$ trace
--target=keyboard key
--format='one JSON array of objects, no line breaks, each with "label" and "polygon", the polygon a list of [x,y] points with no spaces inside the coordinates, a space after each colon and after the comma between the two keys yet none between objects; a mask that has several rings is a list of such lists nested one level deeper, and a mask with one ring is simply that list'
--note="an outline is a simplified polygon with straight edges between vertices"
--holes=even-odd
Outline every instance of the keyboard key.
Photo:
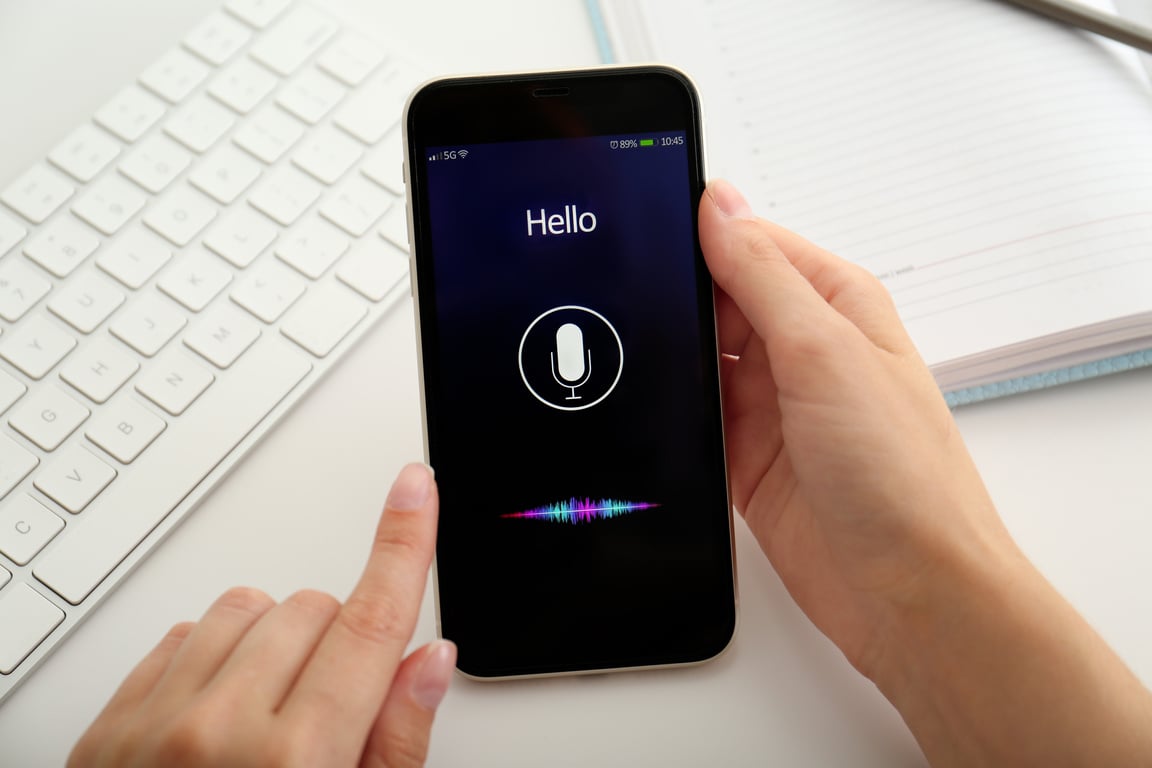
[{"label": "keyboard key", "polygon": [[136,373],[140,366],[136,359],[120,345],[108,337],[94,339],[69,358],[61,370],[61,378],[98,404],[105,402]]},{"label": "keyboard key", "polygon": [[148,137],[135,148],[119,166],[120,172],[150,192],[157,194],[161,192],[190,166],[193,157],[188,151],[170,139],[162,135],[154,135]]},{"label": "keyboard key", "polygon": [[75,130],[49,154],[49,159],[54,165],[67,173],[78,181],[87,183],[97,176],[120,152],[120,144],[94,125],[86,123]]},{"label": "keyboard key", "polygon": [[239,268],[245,268],[269,245],[277,238],[278,228],[264,216],[248,207],[240,207],[231,212],[209,229],[204,239],[204,244],[211,250]]},{"label": "keyboard key", "polygon": [[224,63],[238,52],[251,38],[250,30],[222,12],[215,12],[195,27],[184,39],[183,43],[186,48],[212,64],[219,65]]},{"label": "keyboard key", "polygon": [[357,86],[384,61],[385,57],[381,46],[365,37],[350,33],[342,36],[321,55],[317,62],[320,68],[349,86]]},{"label": "keyboard key", "polygon": [[0,194],[0,200],[34,224],[40,224],[53,213],[69,198],[74,194],[75,188],[60,174],[42,165],[36,165],[29,169]]},{"label": "keyboard key", "polygon": [[277,256],[309,278],[315,279],[321,276],[350,246],[346,237],[328,223],[316,218],[309,218],[278,242],[275,251]]},{"label": "keyboard key", "polygon": [[53,451],[88,418],[91,412],[76,400],[55,386],[44,386],[29,394],[14,410],[8,420],[11,426],[45,451]]},{"label": "keyboard key", "polygon": [[338,285],[322,284],[314,287],[289,313],[281,327],[282,333],[316,356],[323,357],[329,354],[335,347],[366,315],[368,309],[348,290]]},{"label": "keyboard key", "polygon": [[406,253],[409,252],[407,210],[405,206],[395,206],[385,214],[382,220],[379,232],[390,243]]},{"label": "keyboard key", "polygon": [[267,70],[249,59],[244,58],[236,61],[218,75],[212,82],[208,89],[209,93],[221,102],[241,114],[246,114],[259,104],[279,83],[278,78]]},{"label": "keyboard key", "polygon": [[184,343],[219,368],[225,369],[231,366],[261,335],[261,327],[251,317],[234,305],[225,303],[213,308],[191,328],[184,338]]},{"label": "keyboard key", "polygon": [[365,144],[373,144],[380,140],[398,121],[400,114],[380,109],[379,104],[388,103],[386,95],[382,95],[365,90],[353,95],[337,112],[334,119],[334,123]]},{"label": "keyboard key", "polygon": [[200,251],[186,254],[166,271],[159,281],[158,286],[162,291],[192,311],[197,312],[204,308],[232,279],[232,272],[214,256],[204,251]]},{"label": "keyboard key", "polygon": [[292,0],[226,0],[225,9],[240,19],[257,28],[264,28],[278,16],[291,4]]},{"label": "keyboard key", "polygon": [[361,146],[353,139],[331,127],[323,126],[315,131],[299,148],[293,156],[293,163],[327,185],[334,183],[342,176],[359,160],[363,153]]},{"label": "keyboard key", "polygon": [[172,253],[168,245],[154,235],[142,229],[134,228],[126,232],[112,244],[102,249],[96,261],[96,265],[129,288],[138,289],[148,281],[171,257]]},{"label": "keyboard key", "polygon": [[291,269],[277,261],[265,261],[238,283],[231,295],[232,300],[266,323],[275,322],[307,289],[307,281]]},{"label": "keyboard key", "polygon": [[248,118],[232,137],[234,142],[257,158],[268,164],[274,163],[281,157],[300,139],[304,132],[304,125],[276,106],[269,106]]},{"label": "keyboard key", "polygon": [[43,317],[34,315],[27,318],[9,334],[0,337],[0,356],[7,360],[33,379],[40,379],[52,369],[69,352],[76,346],[76,340]]},{"label": "keyboard key", "polygon": [[277,99],[277,103],[298,118],[310,124],[315,124],[342,100],[347,93],[347,89],[329,77],[312,68],[304,70],[279,92]]},{"label": "keyboard key", "polygon": [[[354,175],[345,180],[338,189],[324,201],[319,211],[322,216],[340,227],[351,235],[360,236],[367,232],[378,219],[394,207],[392,196],[361,176]],[[394,206],[401,211],[405,210],[401,206]]]},{"label": "keyboard key", "polygon": [[[394,126],[398,124],[401,117],[401,107],[411,89],[423,79],[419,71],[406,62],[391,62],[389,67],[382,71],[350,97],[337,112],[334,118],[336,124],[366,144],[375,144]],[[382,105],[395,105],[390,108],[382,108]]]},{"label": "keyboard key", "polygon": [[72,208],[73,213],[104,234],[111,235],[115,233],[145,206],[146,198],[134,185],[119,177],[112,175],[102,179],[91,186],[76,202]]},{"label": "keyboard key", "polygon": [[164,55],[156,62],[141,74],[140,79],[141,84],[156,95],[173,104],[180,102],[198,86],[209,74],[210,68],[201,61],[182,49],[173,49]]},{"label": "keyboard key", "polygon": [[253,45],[250,51],[251,56],[281,75],[290,75],[322,47],[325,42],[337,31],[337,25],[332,18],[309,6],[299,6],[288,13]]},{"label": "keyboard key", "polygon": [[4,497],[24,479],[39,463],[39,459],[33,454],[5,435],[0,435],[0,498]]},{"label": "keyboard key", "polygon": [[9,674],[63,621],[66,614],[27,585],[19,583],[0,593],[0,626],[4,626],[4,632],[0,634],[0,673]]},{"label": "keyboard key", "polygon": [[149,293],[138,298],[114,318],[109,329],[112,334],[146,357],[152,357],[172,339],[187,323],[184,313],[168,300],[157,294]]},{"label": "keyboard key", "polygon": [[362,173],[397,196],[403,196],[405,192],[402,169],[404,151],[401,129],[397,126],[387,133],[377,148],[373,150],[363,164]]},{"label": "keyboard key", "polygon": [[367,298],[373,301],[381,301],[408,273],[408,259],[398,250],[376,238],[369,238],[356,245],[338,267],[336,274],[339,279]]},{"label": "keyboard key", "polygon": [[164,357],[160,358],[138,377],[135,383],[136,390],[141,394],[173,416],[181,415],[215,380],[215,376],[203,365],[195,361],[187,354],[173,347]]},{"label": "keyboard key", "polygon": [[27,234],[27,230],[16,220],[2,211],[0,211],[0,258],[8,253]]},{"label": "keyboard key", "polygon": [[65,526],[64,521],[29,495],[22,494],[0,506],[0,551],[18,565],[25,565]]},{"label": "keyboard key", "polygon": [[196,419],[175,420],[155,443],[137,459],[136,471],[125,475],[72,525],[68,535],[41,556],[34,568],[34,575],[71,604],[79,604],[159,522],[198,485],[201,481],[301,380],[312,368],[302,356],[278,344],[259,344],[239,361],[234,372],[204,393],[194,410]]},{"label": "keyboard key", "polygon": [[86,435],[94,443],[122,463],[127,464],[135,460],[166,428],[166,422],[133,398],[121,398],[100,411],[89,424]]},{"label": "keyboard key", "polygon": [[17,321],[32,307],[52,289],[52,283],[43,277],[43,274],[22,260],[10,259],[0,262],[0,316],[12,323]]},{"label": "keyboard key", "polygon": [[257,185],[249,199],[250,204],[285,227],[291,225],[320,197],[321,189],[318,183],[295,168],[286,166],[274,170]]},{"label": "keyboard key", "polygon": [[108,281],[97,274],[92,273],[74,278],[61,288],[53,297],[47,308],[81,333],[91,333],[124,302],[125,296]]},{"label": "keyboard key", "polygon": [[190,175],[189,180],[191,184],[220,203],[226,205],[233,202],[260,176],[262,169],[259,163],[243,152],[231,145],[222,145],[201,161]]},{"label": "keyboard key", "polygon": [[4,371],[0,370],[0,413],[7,411],[12,405],[20,399],[27,390],[25,385]]},{"label": "keyboard key", "polygon": [[140,138],[167,110],[162,101],[135,86],[130,86],[122,90],[96,113],[95,118],[97,123],[124,141],[133,142]]},{"label": "keyboard key", "polygon": [[144,217],[144,223],[177,246],[185,246],[216,216],[217,208],[209,199],[188,186],[180,186],[175,188],[150,208]]},{"label": "keyboard key", "polygon": [[68,216],[55,221],[26,243],[24,250],[25,255],[58,277],[66,277],[99,247],[99,240],[91,230]]},{"label": "keyboard key", "polygon": [[37,474],[33,485],[69,512],[75,514],[80,512],[115,479],[117,471],[77,444],[65,449]]},{"label": "keyboard key", "polygon": [[221,137],[231,129],[235,122],[233,114],[224,106],[204,95],[195,98],[166,123],[163,131],[194,152],[203,153],[213,146]]}]

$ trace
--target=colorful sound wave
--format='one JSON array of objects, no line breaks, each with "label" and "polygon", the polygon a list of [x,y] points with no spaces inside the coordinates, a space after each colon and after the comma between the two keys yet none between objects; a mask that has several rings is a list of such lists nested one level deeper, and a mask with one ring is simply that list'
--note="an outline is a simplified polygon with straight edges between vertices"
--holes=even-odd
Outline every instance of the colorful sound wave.
[{"label": "colorful sound wave", "polygon": [[589,498],[580,499],[573,497],[567,500],[527,510],[504,514],[502,518],[536,519],[559,523],[578,524],[619,517],[638,511],[660,507],[658,503],[634,502],[611,499],[593,500]]}]

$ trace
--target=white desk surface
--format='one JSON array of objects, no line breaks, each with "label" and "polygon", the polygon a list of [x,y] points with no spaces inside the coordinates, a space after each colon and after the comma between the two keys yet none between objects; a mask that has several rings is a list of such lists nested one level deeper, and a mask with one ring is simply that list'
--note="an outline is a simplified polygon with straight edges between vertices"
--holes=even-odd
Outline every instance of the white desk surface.
[{"label": "white desk surface", "polygon": [[[17,768],[60,765],[74,742],[127,672],[174,622],[197,617],[220,592],[237,583],[259,586],[280,599],[305,586],[346,595],[358,573],[389,479],[404,462],[422,457],[411,303],[404,302],[295,410],[235,472],[0,709],[0,764]],[[689,670],[495,684],[456,680],[438,716],[429,763],[434,766],[917,765],[924,759],[894,710],[799,613],[741,523],[737,529],[742,621],[735,644],[721,660]],[[1006,522],[1035,562],[1119,651],[1146,683],[1152,683],[1152,539],[1152,369],[960,409],[956,416]],[[216,0],[74,2],[70,0],[0,0],[0,185],[12,180],[217,5]],[[587,65],[598,61],[583,2],[402,2],[343,0],[335,4],[384,40],[401,32],[415,52],[437,69],[461,71]],[[434,629],[428,596],[416,640],[430,640]]]}]

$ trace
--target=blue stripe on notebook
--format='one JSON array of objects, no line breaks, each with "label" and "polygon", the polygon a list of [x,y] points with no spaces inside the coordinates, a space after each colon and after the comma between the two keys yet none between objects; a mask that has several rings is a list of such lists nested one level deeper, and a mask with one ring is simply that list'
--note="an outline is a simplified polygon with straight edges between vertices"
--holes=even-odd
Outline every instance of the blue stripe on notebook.
[{"label": "blue stripe on notebook", "polygon": [[1084,364],[1016,378],[994,383],[945,393],[946,403],[952,408],[999,397],[1031,391],[1152,365],[1152,348]]},{"label": "blue stripe on notebook", "polygon": [[616,61],[598,0],[586,0],[586,4],[602,62],[606,64],[612,64]]}]

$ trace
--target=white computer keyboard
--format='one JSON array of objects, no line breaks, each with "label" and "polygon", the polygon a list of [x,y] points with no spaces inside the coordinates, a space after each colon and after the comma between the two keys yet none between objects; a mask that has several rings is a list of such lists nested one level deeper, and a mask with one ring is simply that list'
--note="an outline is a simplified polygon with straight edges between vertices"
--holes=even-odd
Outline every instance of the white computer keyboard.
[{"label": "white computer keyboard", "polygon": [[416,68],[314,7],[285,0],[229,0],[16,180],[0,180],[0,701],[131,570],[261,436],[408,288],[406,213],[402,198],[400,114],[407,93],[422,77]]}]

